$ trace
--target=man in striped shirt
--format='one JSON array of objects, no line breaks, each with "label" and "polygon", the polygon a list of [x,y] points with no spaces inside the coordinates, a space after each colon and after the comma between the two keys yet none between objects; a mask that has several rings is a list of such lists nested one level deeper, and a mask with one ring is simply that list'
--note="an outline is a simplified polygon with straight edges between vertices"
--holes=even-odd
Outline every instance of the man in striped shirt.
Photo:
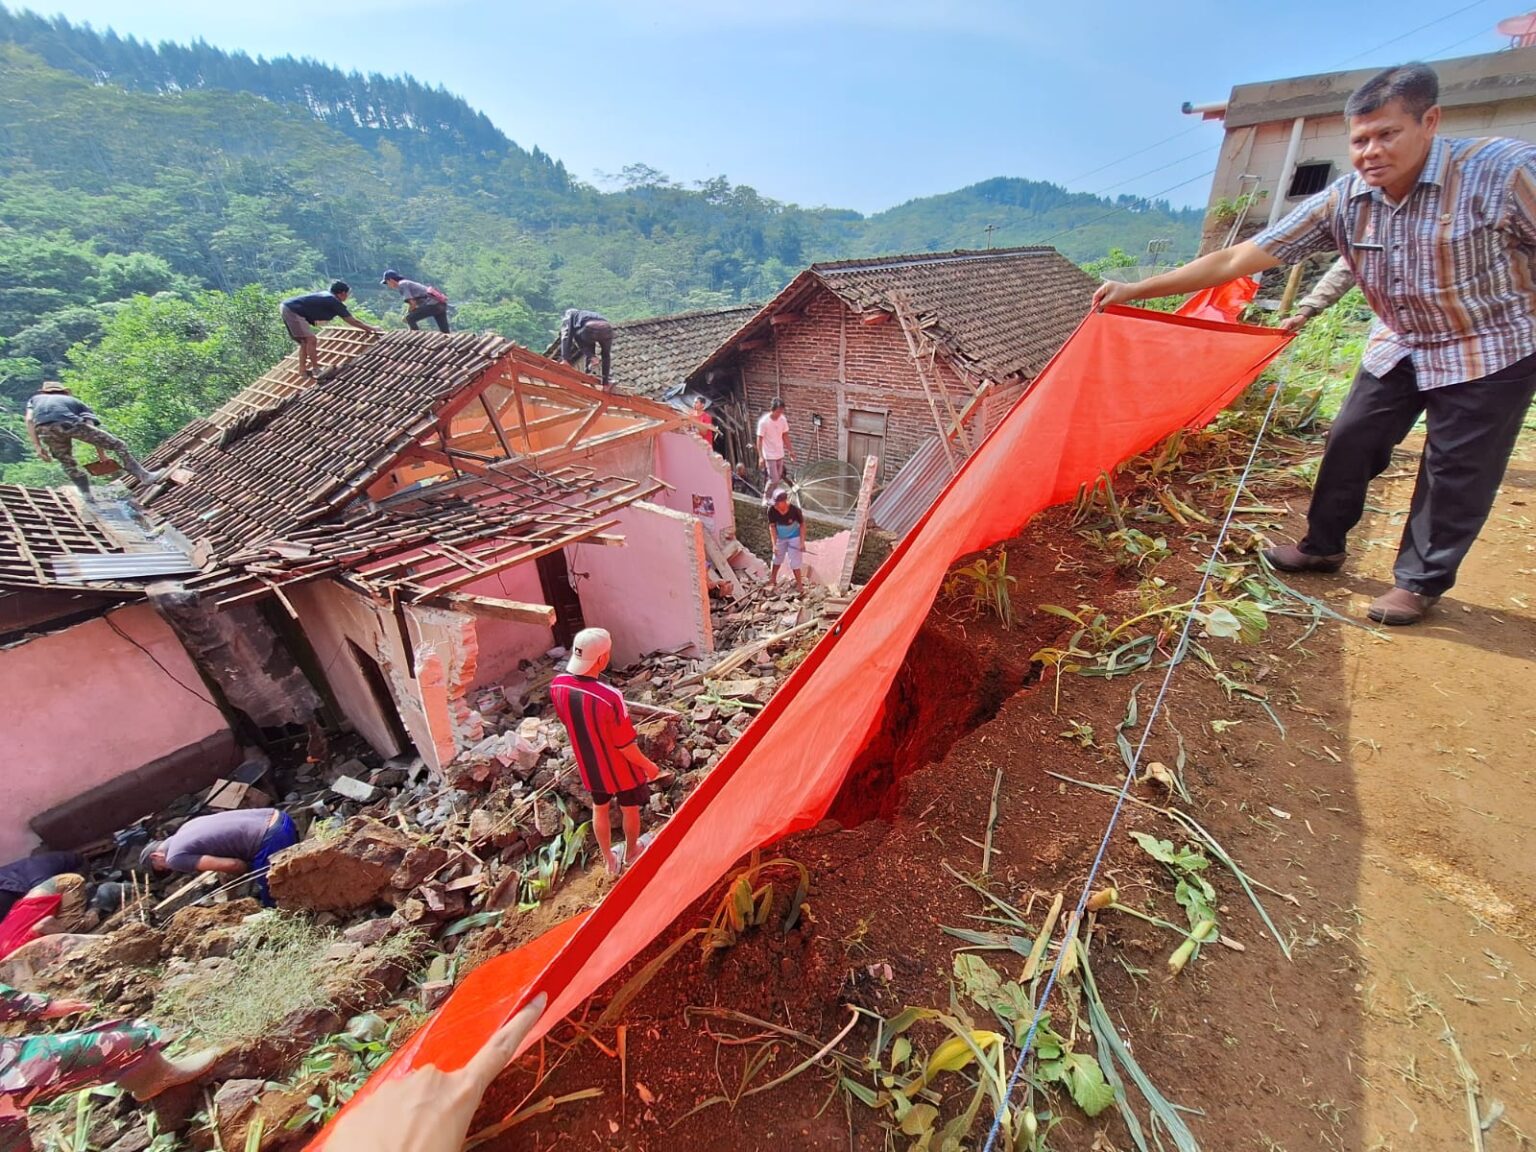
[{"label": "man in striped shirt", "polygon": [[616,798],[620,806],[625,842],[623,864],[634,860],[639,850],[641,808],[648,797],[648,783],[658,775],[657,766],[640,751],[624,699],[615,688],[597,679],[610,660],[612,641],[608,631],[588,627],[575,636],[566,672],[555,677],[550,686],[551,700],[568,733],[584,786],[591,794],[594,831],[609,873],[617,876],[622,864],[613,851],[609,803]]},{"label": "man in striped shirt", "polygon": [[1346,537],[1363,513],[1368,484],[1389,465],[1393,449],[1425,414],[1426,443],[1394,570],[1396,587],[1369,606],[1371,619],[1393,625],[1417,623],[1454,583],[1459,565],[1487,519],[1536,387],[1536,146],[1505,138],[1439,139],[1438,79],[1428,65],[1411,64],[1379,73],[1352,94],[1346,106],[1354,171],[1251,240],[1134,284],[1105,283],[1095,296],[1095,306],[1196,290],[1323,252],[1339,252],[1377,316],[1352,388],[1333,424],[1317,477],[1303,540],[1265,552],[1272,564],[1285,571],[1337,571],[1346,559]]}]

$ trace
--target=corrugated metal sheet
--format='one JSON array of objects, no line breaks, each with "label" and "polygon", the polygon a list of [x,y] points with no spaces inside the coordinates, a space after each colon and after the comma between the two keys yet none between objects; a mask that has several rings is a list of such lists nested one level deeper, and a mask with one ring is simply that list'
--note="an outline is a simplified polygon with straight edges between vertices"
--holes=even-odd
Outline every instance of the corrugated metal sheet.
[{"label": "corrugated metal sheet", "polygon": [[926,439],[871,504],[871,520],[877,527],[900,536],[906,534],[933,502],[954,474],[937,435]]},{"label": "corrugated metal sheet", "polygon": [[75,584],[190,573],[199,570],[185,554],[172,551],[146,551],[108,554],[70,553],[55,558],[49,561],[54,577],[61,582]]}]

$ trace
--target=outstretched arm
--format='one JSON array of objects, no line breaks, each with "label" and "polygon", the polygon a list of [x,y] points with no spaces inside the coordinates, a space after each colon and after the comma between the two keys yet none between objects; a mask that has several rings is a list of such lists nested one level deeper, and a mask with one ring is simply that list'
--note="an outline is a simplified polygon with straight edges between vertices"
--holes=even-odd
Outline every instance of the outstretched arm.
[{"label": "outstretched arm", "polygon": [[1239,244],[1210,253],[1176,269],[1135,283],[1104,282],[1094,294],[1093,307],[1097,310],[1109,305],[1165,296],[1181,295],[1220,285],[1245,275],[1251,275],[1278,266],[1281,261],[1249,240]]}]

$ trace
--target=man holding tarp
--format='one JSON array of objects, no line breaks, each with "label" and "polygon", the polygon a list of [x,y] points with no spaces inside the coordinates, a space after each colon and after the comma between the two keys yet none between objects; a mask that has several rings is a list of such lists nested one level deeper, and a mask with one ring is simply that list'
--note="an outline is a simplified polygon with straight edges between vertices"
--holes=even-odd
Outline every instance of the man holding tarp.
[{"label": "man holding tarp", "polygon": [[1371,604],[1369,618],[1388,625],[1416,624],[1454,583],[1459,566],[1487,518],[1536,388],[1536,146],[1505,138],[1439,139],[1438,78],[1427,65],[1415,63],[1383,71],[1354,91],[1346,106],[1354,171],[1248,241],[1134,284],[1104,283],[1095,295],[1095,307],[1193,291],[1323,252],[1339,251],[1378,317],[1353,386],[1332,426],[1308,513],[1308,531],[1299,543],[1268,549],[1267,559],[1282,571],[1336,572],[1346,560],[1346,537],[1362,516],[1368,487],[1421,414],[1427,415],[1426,444],[1394,571],[1396,587]]}]

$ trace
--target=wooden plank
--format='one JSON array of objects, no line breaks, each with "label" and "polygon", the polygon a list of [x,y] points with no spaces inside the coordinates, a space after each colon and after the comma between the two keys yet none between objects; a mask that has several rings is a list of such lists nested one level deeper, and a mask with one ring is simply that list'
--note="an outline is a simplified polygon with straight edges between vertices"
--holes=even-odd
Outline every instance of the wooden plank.
[{"label": "wooden plank", "polygon": [[526,603],[507,599],[460,592],[451,592],[442,595],[425,598],[422,603],[463,609],[473,613],[511,622],[551,626],[555,620],[555,609],[551,606]]},{"label": "wooden plank", "polygon": [[850,537],[839,582],[839,589],[846,589],[851,586],[854,570],[867,528],[874,485],[880,458],[869,454],[865,459]]}]

